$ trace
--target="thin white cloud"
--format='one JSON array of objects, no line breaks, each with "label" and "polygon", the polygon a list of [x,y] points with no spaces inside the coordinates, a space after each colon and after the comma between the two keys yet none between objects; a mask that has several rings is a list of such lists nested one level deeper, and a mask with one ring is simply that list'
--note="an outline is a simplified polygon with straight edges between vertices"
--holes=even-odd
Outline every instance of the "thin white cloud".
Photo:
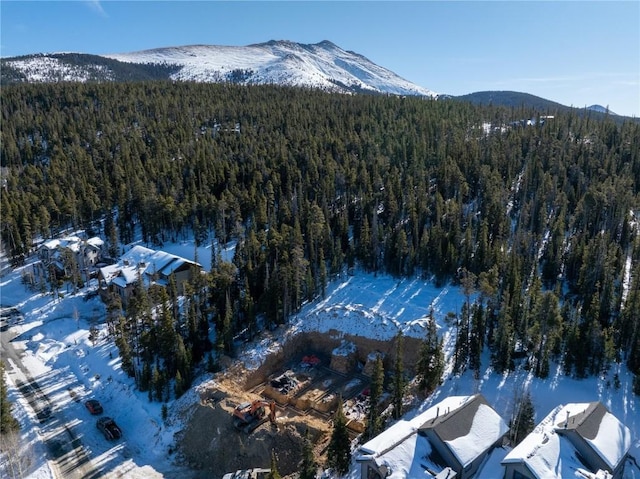
[{"label": "thin white cloud", "polygon": [[635,84],[638,80],[627,80],[631,75],[623,73],[611,72],[588,72],[581,74],[571,75],[532,77],[526,77],[506,79],[499,80],[491,83],[496,85],[517,84],[540,84],[553,83],[559,86],[563,84],[579,82],[602,80],[607,80],[610,82],[620,84]]},{"label": "thin white cloud", "polygon": [[618,81],[614,81],[613,84],[617,85],[626,86],[639,86],[640,84],[640,79],[635,79],[637,80],[624,81],[622,80]]},{"label": "thin white cloud", "polygon": [[103,7],[100,1],[101,0],[87,0],[85,3],[94,11],[98,13],[100,15],[106,18],[108,16]]}]

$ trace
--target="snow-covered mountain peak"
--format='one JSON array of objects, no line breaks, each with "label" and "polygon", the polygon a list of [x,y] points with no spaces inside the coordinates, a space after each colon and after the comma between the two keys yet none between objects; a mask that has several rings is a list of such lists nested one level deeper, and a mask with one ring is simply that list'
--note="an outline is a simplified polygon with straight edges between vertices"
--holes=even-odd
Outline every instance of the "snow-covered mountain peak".
[{"label": "snow-covered mountain peak", "polygon": [[176,81],[215,82],[226,82],[242,84],[273,84],[320,89],[328,91],[347,93],[361,92],[432,97],[438,96],[433,91],[419,86],[376,64],[360,54],[345,50],[327,39],[314,44],[306,44],[285,40],[271,40],[266,42],[244,46],[200,45],[171,46],[126,53],[116,53],[101,56],[77,53],[38,54],[2,59],[3,82],[111,81],[128,81],[144,79],[170,79]]},{"label": "snow-covered mountain peak", "polygon": [[161,48],[136,52],[106,55],[106,57],[128,63],[158,63],[174,65],[180,68],[172,76],[173,80],[206,81],[230,81],[247,84],[279,84],[317,88],[333,91],[364,91],[404,95],[437,96],[432,91],[405,80],[389,70],[377,65],[361,55],[344,50],[328,40],[313,44],[303,44],[285,40],[272,40],[268,42],[243,46],[197,45]]}]

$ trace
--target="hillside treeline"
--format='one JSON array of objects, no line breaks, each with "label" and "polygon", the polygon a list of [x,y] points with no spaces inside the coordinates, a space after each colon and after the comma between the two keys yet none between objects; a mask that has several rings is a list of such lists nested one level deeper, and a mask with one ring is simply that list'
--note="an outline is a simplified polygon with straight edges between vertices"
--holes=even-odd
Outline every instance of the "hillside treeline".
[{"label": "hillside treeline", "polygon": [[[181,332],[187,316],[201,334],[211,321],[217,329],[220,350],[231,352],[234,334],[244,330],[255,334],[260,317],[269,325],[282,323],[306,301],[322,295],[330,279],[352,267],[399,276],[418,275],[442,285],[451,282],[462,285],[467,295],[466,307],[455,316],[458,341],[455,357],[456,370],[481,369],[481,351],[490,347],[494,369],[504,372],[521,359],[541,378],[549,374],[551,360],[563,365],[565,373],[579,377],[606,372],[615,362],[625,362],[636,375],[640,374],[640,248],[637,222],[640,182],[640,125],[563,113],[482,107],[460,102],[364,95],[341,95],[284,87],[145,82],[137,83],[14,85],[2,88],[2,238],[16,264],[31,250],[34,238],[47,237],[66,227],[82,227],[103,235],[114,258],[139,230],[145,242],[158,246],[194,233],[198,243],[238,241],[233,266],[213,258],[213,266],[185,313],[169,307],[163,324]],[[199,343],[196,358],[202,358],[206,347]],[[538,114],[556,114],[542,123]],[[526,127],[522,119],[534,119],[536,124]]]}]

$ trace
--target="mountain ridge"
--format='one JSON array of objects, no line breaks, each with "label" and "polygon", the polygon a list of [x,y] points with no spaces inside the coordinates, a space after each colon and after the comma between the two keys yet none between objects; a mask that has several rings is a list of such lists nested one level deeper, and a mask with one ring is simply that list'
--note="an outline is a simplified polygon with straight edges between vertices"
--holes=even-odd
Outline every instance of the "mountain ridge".
[{"label": "mountain ridge", "polygon": [[344,50],[327,39],[315,44],[305,44],[284,40],[272,40],[267,42],[244,46],[206,45],[191,45],[162,47],[134,52],[97,55],[74,53],[36,54],[2,59],[2,83],[23,82],[87,81],[122,81],[122,71],[127,71],[126,80],[147,79],[140,71],[148,73],[150,69],[158,69],[156,77],[179,81],[214,82],[231,82],[241,84],[276,84],[324,89],[331,92],[350,93],[363,92],[412,96],[437,97],[437,93],[409,81],[391,71],[372,62],[362,55]]}]

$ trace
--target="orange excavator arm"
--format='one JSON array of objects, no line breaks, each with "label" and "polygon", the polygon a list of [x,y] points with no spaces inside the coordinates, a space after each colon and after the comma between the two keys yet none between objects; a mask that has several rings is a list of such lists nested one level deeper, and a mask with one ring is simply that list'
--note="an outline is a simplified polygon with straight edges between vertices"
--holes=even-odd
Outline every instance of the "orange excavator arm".
[{"label": "orange excavator arm", "polygon": [[271,423],[275,424],[276,420],[276,405],[273,401],[269,403],[269,418],[271,422]]},{"label": "orange excavator arm", "polygon": [[276,405],[274,401],[260,400],[254,400],[251,407],[251,412],[252,416],[260,407],[269,407],[269,420],[273,423],[275,423],[276,417]]}]

